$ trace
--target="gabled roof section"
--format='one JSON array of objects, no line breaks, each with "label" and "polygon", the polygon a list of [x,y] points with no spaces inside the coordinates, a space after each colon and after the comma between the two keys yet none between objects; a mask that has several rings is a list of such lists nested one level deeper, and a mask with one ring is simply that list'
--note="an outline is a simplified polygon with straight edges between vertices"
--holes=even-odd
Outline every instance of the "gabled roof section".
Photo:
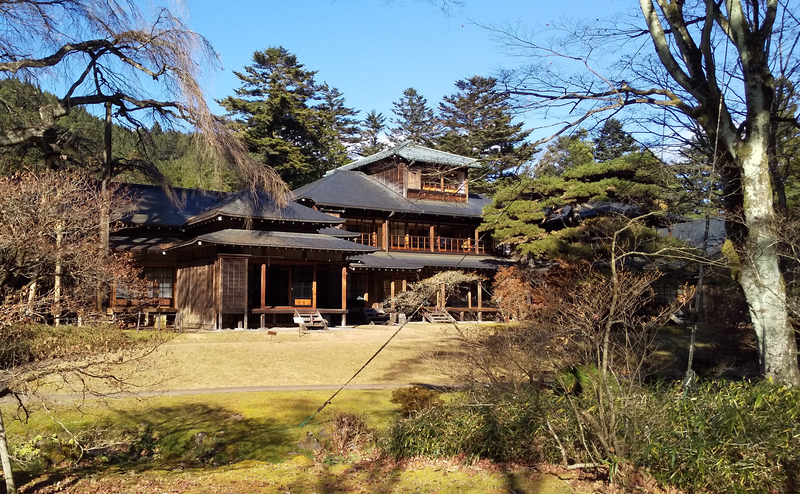
[{"label": "gabled roof section", "polygon": [[172,189],[177,199],[177,204],[171,200],[167,192],[161,186],[134,184],[125,184],[124,188],[131,196],[132,204],[116,212],[121,215],[122,223],[132,225],[149,225],[167,227],[180,227],[190,218],[219,203],[227,194],[222,192],[177,188]]},{"label": "gabled roof section", "polygon": [[285,208],[278,208],[270,197],[263,193],[253,194],[245,191],[230,195],[218,204],[188,219],[185,225],[190,226],[220,216],[297,222],[327,224],[335,224],[344,223],[342,219],[317,211],[297,203],[289,202]]},{"label": "gabled roof section", "polygon": [[284,208],[277,207],[269,196],[262,193],[254,195],[248,192],[231,193],[178,188],[172,189],[177,198],[177,204],[171,200],[169,195],[162,187],[150,185],[129,184],[125,185],[131,196],[132,204],[118,213],[121,217],[121,221],[128,225],[142,225],[175,228],[189,226],[221,216],[239,218],[246,218],[330,225],[344,223],[342,219],[291,202]]},{"label": "gabled roof section", "polygon": [[407,199],[361,172],[353,172],[345,171],[326,176],[316,181],[294,190],[292,194],[294,200],[310,199],[318,205],[339,206],[366,209],[404,211],[410,211],[414,210],[413,204]]},{"label": "gabled roof section", "polygon": [[477,160],[417,145],[408,141],[387,149],[327,172],[326,176],[342,171],[353,171],[358,170],[367,165],[395,156],[401,157],[410,162],[414,161],[454,167],[455,168],[477,166]]},{"label": "gabled roof section", "polygon": [[292,192],[293,200],[309,200],[319,206],[362,209],[381,211],[392,211],[398,213],[430,214],[466,217],[480,217],[484,206],[491,202],[487,197],[470,193],[469,202],[446,202],[431,200],[410,200],[361,172],[355,171],[340,171],[296,189]]}]

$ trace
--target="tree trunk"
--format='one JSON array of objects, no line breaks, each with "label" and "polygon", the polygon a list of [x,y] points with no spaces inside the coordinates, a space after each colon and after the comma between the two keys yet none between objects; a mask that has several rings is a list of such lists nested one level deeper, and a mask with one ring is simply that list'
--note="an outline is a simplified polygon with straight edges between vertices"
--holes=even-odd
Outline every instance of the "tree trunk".
[{"label": "tree trunk", "polygon": [[[100,226],[99,252],[104,259],[107,254],[109,246],[110,228],[110,202],[109,182],[113,176],[112,149],[112,106],[109,101],[105,105],[104,153],[104,163],[103,174],[101,182],[101,196],[102,204],[100,209],[101,213],[99,218]],[[97,292],[97,309],[98,313],[102,313],[103,308],[105,301],[105,295],[102,284],[99,284]]]},{"label": "tree trunk", "polygon": [[770,179],[766,145],[767,141],[766,126],[758,129],[755,125],[751,137],[746,140],[739,157],[743,173],[742,188],[744,199],[743,212],[748,231],[740,282],[747,300],[752,323],[756,334],[761,370],[765,376],[779,382],[800,385],[800,369],[798,369],[795,333],[790,321],[786,296],[786,288],[779,264],[779,256],[777,248],[776,215],[773,205],[773,192]]},{"label": "tree trunk", "polygon": [[62,308],[61,307],[62,280],[63,268],[61,256],[62,254],[63,232],[62,222],[59,222],[57,227],[56,240],[56,260],[54,282],[53,311],[54,321],[55,326],[60,326]]},{"label": "tree trunk", "polygon": [[17,492],[13,476],[13,472],[9,452],[5,430],[2,414],[0,412],[0,462],[2,462],[3,473],[5,478],[6,488],[7,494],[16,494]]}]

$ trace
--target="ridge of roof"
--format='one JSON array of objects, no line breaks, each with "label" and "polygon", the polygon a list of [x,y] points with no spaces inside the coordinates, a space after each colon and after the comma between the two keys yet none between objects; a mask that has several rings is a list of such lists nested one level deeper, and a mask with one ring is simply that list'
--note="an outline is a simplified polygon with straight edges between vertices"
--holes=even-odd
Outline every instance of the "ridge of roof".
[{"label": "ridge of roof", "polygon": [[476,166],[477,160],[473,158],[470,158],[414,144],[410,141],[406,141],[398,145],[388,148],[369,156],[360,159],[324,173],[327,176],[339,171],[351,171],[356,170],[370,164],[392,156],[399,156],[410,161],[419,161],[456,167],[472,166]]}]

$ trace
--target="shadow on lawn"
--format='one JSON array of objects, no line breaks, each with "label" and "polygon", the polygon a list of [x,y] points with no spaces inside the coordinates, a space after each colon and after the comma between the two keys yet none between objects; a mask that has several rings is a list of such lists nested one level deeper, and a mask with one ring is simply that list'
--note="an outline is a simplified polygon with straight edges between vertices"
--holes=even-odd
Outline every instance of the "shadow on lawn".
[{"label": "shadow on lawn", "polygon": [[463,365],[464,359],[464,352],[457,350],[438,350],[424,353],[416,356],[398,360],[378,378],[383,382],[410,382],[413,380],[420,380],[418,376],[425,375],[433,375],[438,376],[437,382],[448,381],[453,377],[447,375],[441,370],[451,368],[455,365]]},{"label": "shadow on lawn", "polygon": [[[248,459],[271,462],[282,461],[303,433],[291,430],[286,420],[272,420],[268,418],[248,418],[228,408],[201,403],[194,403],[175,406],[166,406],[131,412],[119,412],[117,422],[138,424],[138,440],[131,444],[127,453],[130,462],[136,462],[138,468],[150,466],[161,468],[176,465],[219,465],[232,463]],[[305,410],[312,406],[310,402],[299,405],[294,409]]]},{"label": "shadow on lawn", "polygon": [[383,459],[361,462],[337,469],[323,466],[322,471],[313,475],[302,475],[292,482],[283,484],[279,490],[289,492],[313,492],[323,494],[349,492],[355,492],[385,494],[403,491],[402,487],[403,483],[401,477],[404,467],[401,463]]}]

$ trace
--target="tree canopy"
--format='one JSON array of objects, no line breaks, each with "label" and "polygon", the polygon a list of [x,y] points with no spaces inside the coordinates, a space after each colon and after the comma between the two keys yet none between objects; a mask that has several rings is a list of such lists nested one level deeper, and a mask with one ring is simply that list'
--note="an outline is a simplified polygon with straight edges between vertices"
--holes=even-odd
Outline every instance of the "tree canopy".
[{"label": "tree canopy", "polygon": [[449,96],[445,96],[439,106],[439,117],[444,133],[437,141],[437,148],[456,154],[480,159],[481,168],[470,172],[470,189],[478,192],[491,191],[498,180],[514,176],[520,167],[530,160],[534,152],[534,148],[525,142],[531,131],[524,130],[522,122],[513,123],[513,102],[509,93],[499,90],[496,78],[475,76],[465,80],[460,80],[455,83],[458,92]]},{"label": "tree canopy", "polygon": [[401,99],[393,103],[394,107],[392,111],[396,116],[391,122],[396,125],[391,128],[390,141],[395,144],[406,141],[410,141],[417,145],[432,146],[436,139],[440,134],[440,129],[433,110],[428,105],[427,99],[418,93],[416,89],[411,87],[404,90]]},{"label": "tree canopy", "polygon": [[[493,203],[485,211],[484,228],[491,230],[498,240],[515,246],[520,253],[535,255],[544,255],[550,258],[593,258],[602,253],[603,245],[598,245],[597,238],[605,236],[603,232],[620,219],[640,216],[653,211],[666,211],[670,205],[670,197],[676,195],[676,181],[660,160],[648,150],[630,153],[612,160],[600,162],[595,160],[587,132],[582,131],[573,136],[563,136],[549,146],[531,174],[501,186],[493,196]],[[642,230],[638,233],[653,236],[654,232],[646,233]]]},{"label": "tree canopy", "polygon": [[344,98],[338,90],[325,84],[319,85],[315,79],[316,72],[308,70],[285,48],[278,46],[254,53],[252,64],[245,67],[244,72],[234,72],[241,82],[241,86],[234,90],[235,94],[218,102],[227,110],[233,127],[242,137],[251,153],[266,165],[274,169],[292,189],[320,178],[327,171],[347,162],[347,144],[353,142],[356,132],[354,116],[356,112],[344,105]]}]

